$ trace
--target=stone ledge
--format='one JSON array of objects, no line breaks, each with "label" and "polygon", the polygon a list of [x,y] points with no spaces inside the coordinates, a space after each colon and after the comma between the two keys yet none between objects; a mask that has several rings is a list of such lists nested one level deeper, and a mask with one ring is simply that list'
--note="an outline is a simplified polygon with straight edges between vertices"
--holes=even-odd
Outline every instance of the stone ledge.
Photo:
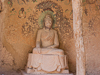
[{"label": "stone ledge", "polygon": [[[28,69],[27,67],[25,68],[25,72],[27,72],[29,74],[30,73],[30,74],[47,74],[47,73],[49,74],[48,72],[45,72],[46,71],[40,70],[40,71],[36,71],[35,69],[34,70],[33,69]],[[69,74],[69,70],[67,69],[61,71],[61,73],[64,73],[64,74]],[[52,74],[54,74],[57,73],[58,74],[59,73],[58,71],[53,71]],[[51,73],[50,74],[51,74]]]},{"label": "stone ledge", "polygon": [[21,74],[24,75],[74,75],[72,74],[61,73],[57,74],[58,73],[52,74],[29,74],[22,70],[21,69]]}]

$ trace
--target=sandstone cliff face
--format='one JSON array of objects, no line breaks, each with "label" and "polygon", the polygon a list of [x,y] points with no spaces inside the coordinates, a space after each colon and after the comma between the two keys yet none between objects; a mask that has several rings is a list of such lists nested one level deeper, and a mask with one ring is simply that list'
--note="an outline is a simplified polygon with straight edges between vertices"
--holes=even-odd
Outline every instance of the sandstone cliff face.
[{"label": "sandstone cliff face", "polygon": [[100,30],[99,32],[100,28],[100,1],[98,0],[93,0],[95,1],[91,0],[92,1],[88,0],[86,1],[84,1],[83,4],[84,5],[83,8],[84,8],[83,11],[84,9],[83,14],[83,29],[84,35],[83,33],[84,41],[85,48],[86,54],[86,74],[89,75],[99,75],[100,73],[100,66],[99,68],[100,62],[100,58],[99,60],[100,56],[99,54],[100,52],[100,47],[99,45],[100,41],[99,37],[100,39]]},{"label": "sandstone cliff face", "polygon": [[[54,16],[56,21],[54,26],[52,27],[58,32],[59,36],[60,46],[59,48],[63,49],[68,56],[69,62],[69,69],[71,72],[75,72],[76,64],[76,53],[74,44],[73,31],[73,27],[72,2],[71,0],[49,0],[51,1],[43,0],[2,0],[2,11],[0,11],[0,53],[0,74],[4,74],[6,75],[10,74],[10,75],[14,73],[16,75],[18,74],[19,75],[19,71],[20,69],[24,69],[25,67],[26,66],[28,53],[32,52],[32,50],[35,46],[36,34],[38,29],[42,27],[38,21],[42,12],[46,10],[49,10],[53,12]],[[99,26],[100,22],[100,1],[98,0],[86,0],[88,1],[83,0],[83,35],[85,48],[86,54],[86,75],[98,75],[100,74],[99,70],[100,70],[99,64],[100,66],[100,59],[99,61],[100,54],[99,56],[100,49],[99,45],[100,39],[99,40],[100,34],[99,32],[100,28]]]}]

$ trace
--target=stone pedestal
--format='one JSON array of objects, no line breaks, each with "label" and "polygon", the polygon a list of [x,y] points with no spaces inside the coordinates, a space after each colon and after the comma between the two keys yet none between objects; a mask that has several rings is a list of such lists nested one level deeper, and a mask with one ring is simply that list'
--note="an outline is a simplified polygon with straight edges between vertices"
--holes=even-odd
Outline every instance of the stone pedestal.
[{"label": "stone pedestal", "polygon": [[[43,73],[47,73],[45,74],[50,73],[69,73],[68,66],[66,59],[66,55],[62,55],[50,54],[34,54],[30,53],[28,57],[28,61],[26,69],[25,69],[27,73],[36,73],[34,74],[38,73],[37,74]],[[68,70],[65,70],[66,69]]]},{"label": "stone pedestal", "polygon": [[46,74],[47,73],[43,74],[45,73],[41,74],[43,73],[39,74],[31,73],[26,73],[26,72],[22,70],[21,73],[23,75],[74,75],[72,74],[62,73],[58,73]]}]

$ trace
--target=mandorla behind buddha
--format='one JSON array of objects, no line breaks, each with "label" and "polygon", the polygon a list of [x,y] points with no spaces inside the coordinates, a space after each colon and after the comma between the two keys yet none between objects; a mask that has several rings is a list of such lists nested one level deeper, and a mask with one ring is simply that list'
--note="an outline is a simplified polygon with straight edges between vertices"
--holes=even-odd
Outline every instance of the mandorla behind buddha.
[{"label": "mandorla behind buddha", "polygon": [[38,30],[36,42],[36,48],[33,49],[33,53],[29,53],[27,65],[26,69],[27,73],[66,73],[65,69],[67,69],[68,71],[67,70],[67,74],[69,70],[68,70],[68,64],[66,60],[66,55],[64,55],[64,51],[60,49],[58,49],[59,45],[58,35],[56,30],[52,29],[53,19],[51,15],[50,14],[46,14],[46,15],[43,20],[44,22],[44,27],[42,29]]}]

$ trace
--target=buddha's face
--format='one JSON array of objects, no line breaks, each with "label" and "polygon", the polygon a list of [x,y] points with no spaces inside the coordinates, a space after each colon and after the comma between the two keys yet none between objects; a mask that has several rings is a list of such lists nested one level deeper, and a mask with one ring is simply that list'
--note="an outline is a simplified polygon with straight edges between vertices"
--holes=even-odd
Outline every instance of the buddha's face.
[{"label": "buddha's face", "polygon": [[50,29],[52,25],[52,17],[51,19],[50,15],[46,15],[44,22],[45,26],[45,27]]}]

